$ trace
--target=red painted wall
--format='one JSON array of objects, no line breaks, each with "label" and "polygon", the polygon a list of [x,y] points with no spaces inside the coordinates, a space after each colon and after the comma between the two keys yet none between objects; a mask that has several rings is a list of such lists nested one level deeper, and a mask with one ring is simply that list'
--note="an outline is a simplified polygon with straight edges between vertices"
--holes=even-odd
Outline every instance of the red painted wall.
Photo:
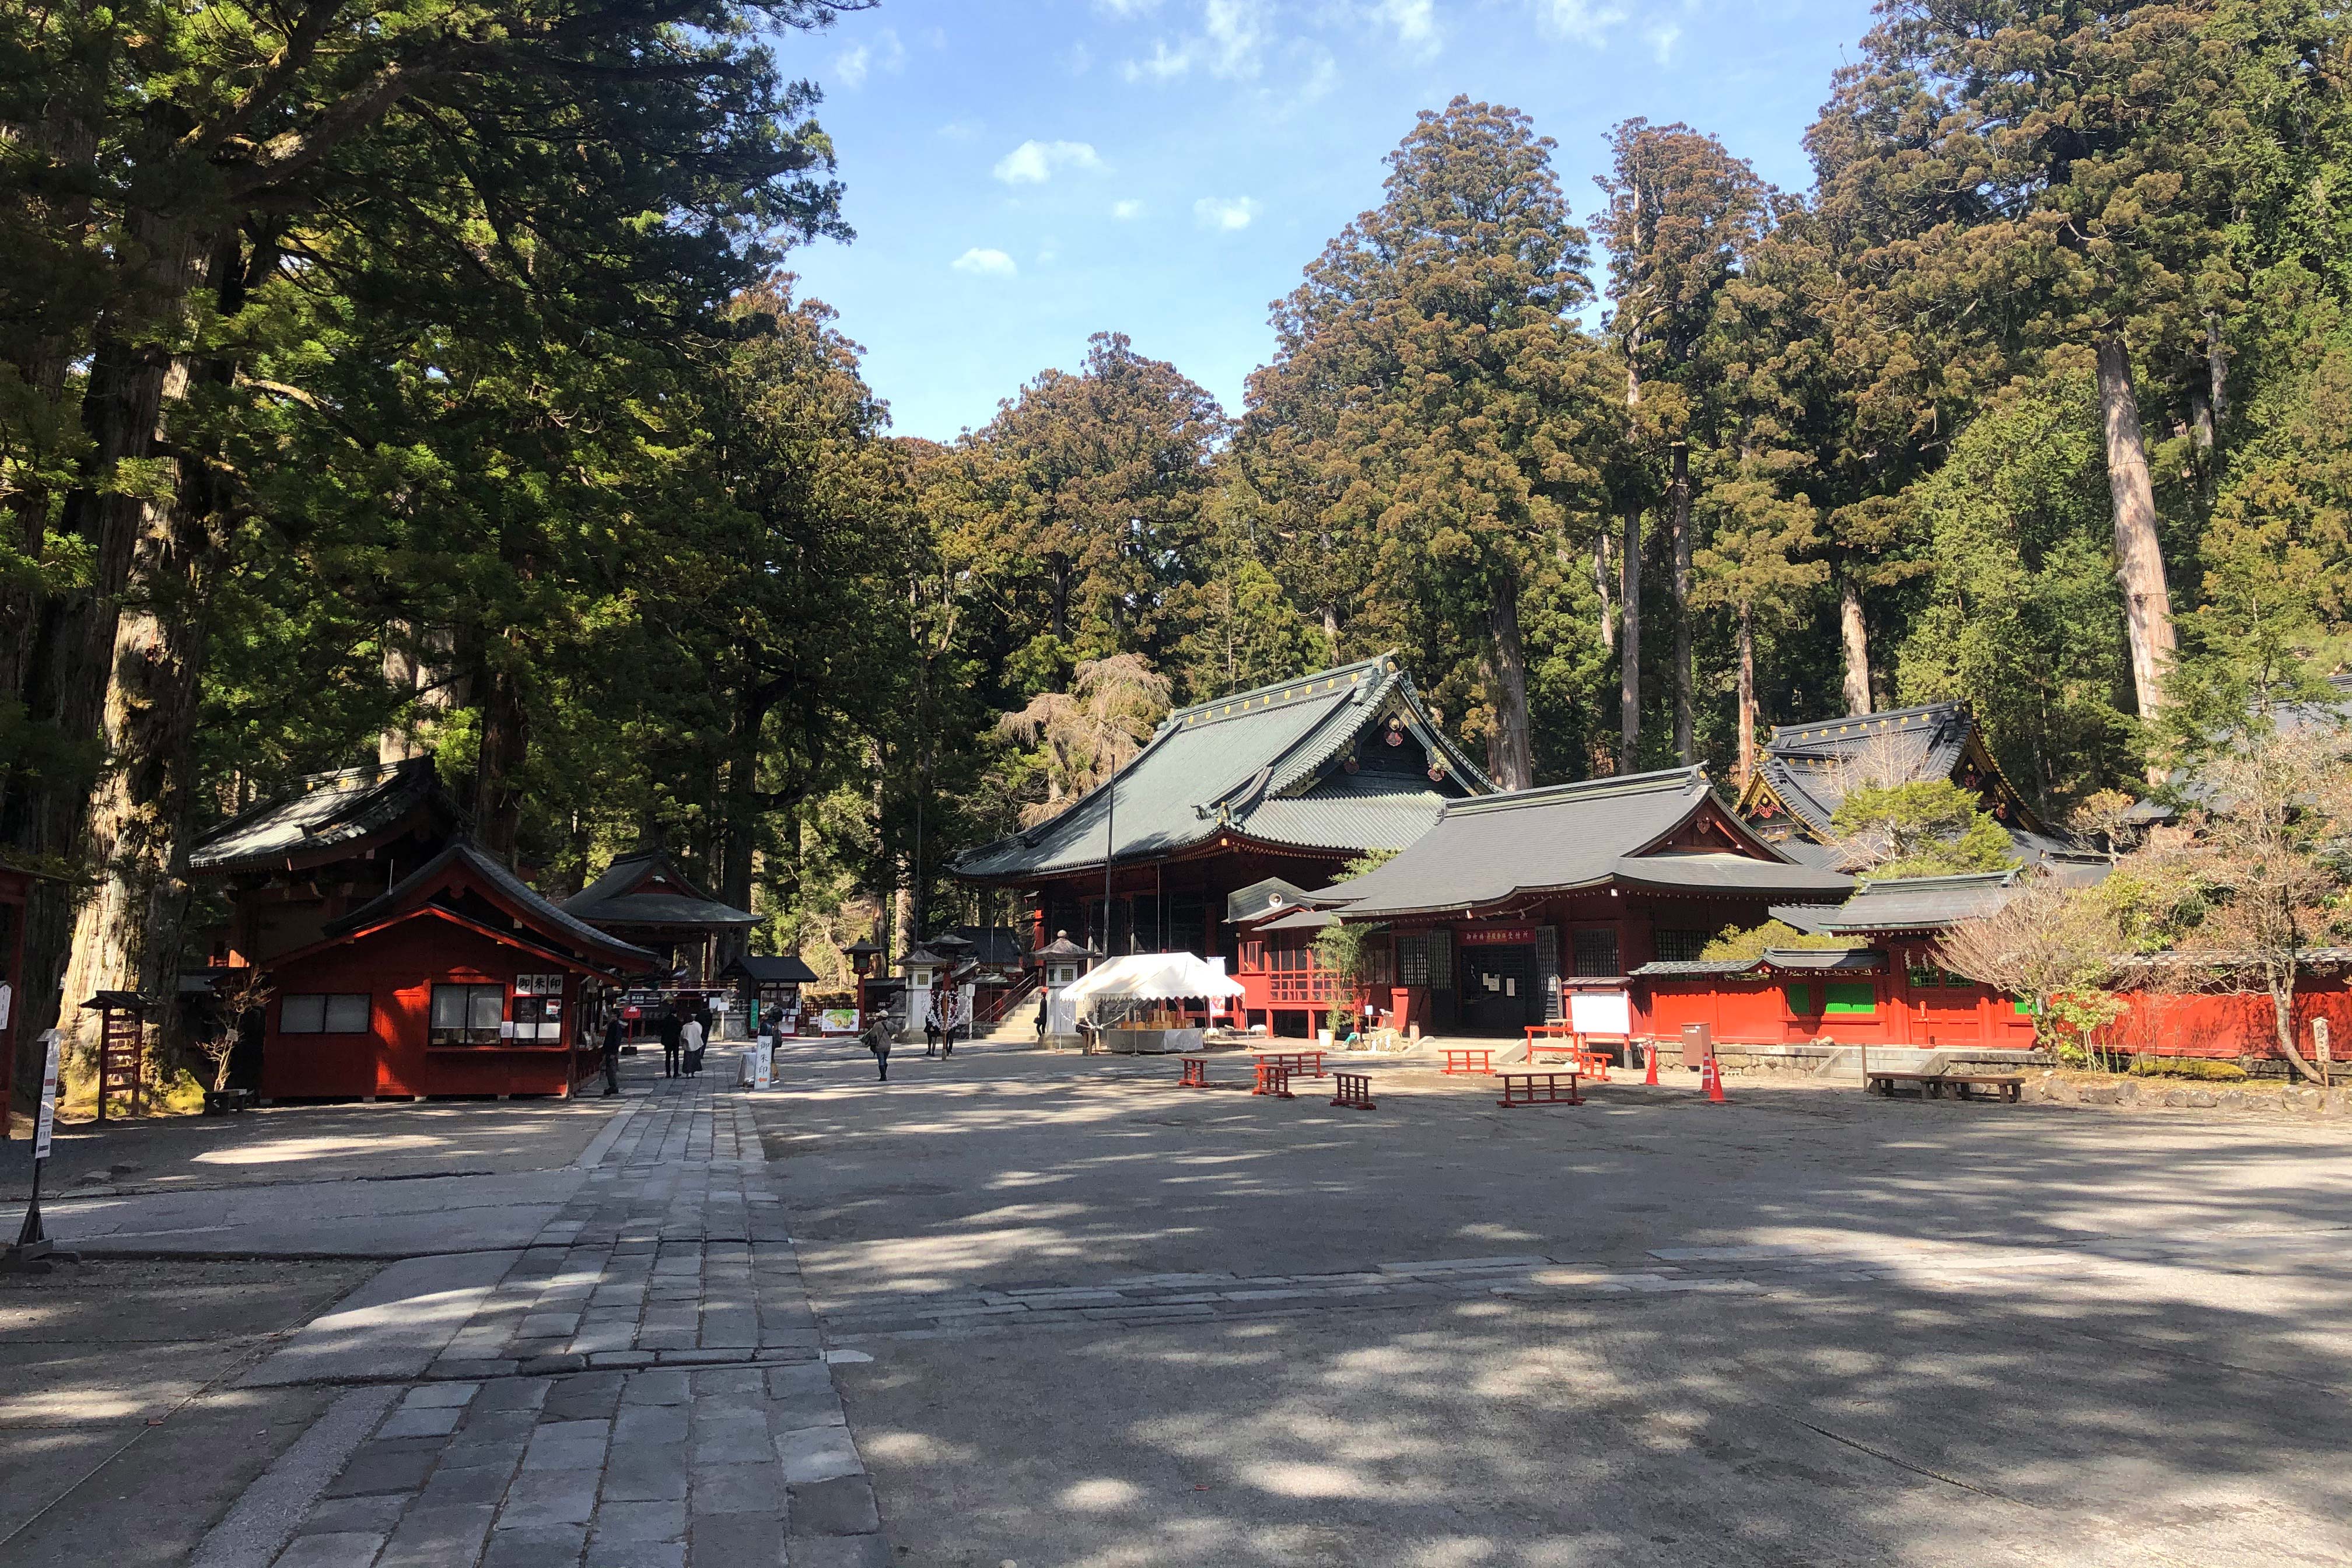
[{"label": "red painted wall", "polygon": [[[2034,1046],[2033,1019],[1983,985],[1914,987],[1910,983],[1909,963],[1927,961],[1906,942],[1890,944],[1887,973],[1872,975],[1773,974],[1769,977],[1643,977],[1633,981],[1634,1003],[1646,1031],[1663,1038],[1678,1037],[1684,1024],[1705,1021],[1718,1042],[1733,1044],[1797,1044],[1826,1038],[1842,1045],[1936,1046],[2026,1049]],[[1870,984],[1874,990],[1874,1013],[1791,1013],[1785,986],[1793,982],[1811,982],[1811,1005],[1821,1007],[1826,983]]]},{"label": "red painted wall", "polygon": [[[427,1042],[431,987],[435,983],[503,984],[510,990],[517,973],[551,973],[559,966],[440,920],[421,917],[272,970],[278,994],[366,993],[371,996],[372,1029],[369,1035],[280,1035],[278,1003],[268,1007],[259,1093],[268,1099],[440,1096],[567,1093],[573,1079],[574,1054],[569,1046],[430,1047]],[[566,975],[563,1001],[567,1034],[576,1022],[580,976]]]},{"label": "red painted wall", "polygon": [[[2218,1058],[2262,1058],[2283,1059],[2277,1048],[2272,1003],[2268,994],[2182,994],[2125,993],[2126,1011],[2100,1037],[2108,1048],[2135,1054]],[[2339,1063],[2352,1056],[2352,991],[2346,977],[2306,977],[2299,984],[2294,1016],[2297,1047],[2309,1060],[2313,1052],[2311,1021],[2321,1016],[2329,1019],[2334,1058]]]}]

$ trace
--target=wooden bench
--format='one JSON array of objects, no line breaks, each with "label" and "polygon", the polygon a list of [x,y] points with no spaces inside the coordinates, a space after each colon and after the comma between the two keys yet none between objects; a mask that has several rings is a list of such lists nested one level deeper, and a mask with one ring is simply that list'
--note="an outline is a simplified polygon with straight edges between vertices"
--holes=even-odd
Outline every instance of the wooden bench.
[{"label": "wooden bench", "polygon": [[1318,1078],[1327,1076],[1323,1065],[1326,1052],[1317,1050],[1265,1051],[1252,1053],[1262,1062],[1272,1062],[1294,1073]]},{"label": "wooden bench", "polygon": [[2021,1099],[2022,1075],[1993,1074],[1914,1073],[1891,1071],[1865,1070],[1865,1091],[1891,1097],[1897,1083],[1917,1084],[1923,1098],[1941,1098],[1948,1087],[1959,1100],[1972,1100],[1979,1087],[1992,1091],[1995,1099],[2013,1104]]},{"label": "wooden bench", "polygon": [[1370,1097],[1369,1075],[1342,1072],[1333,1074],[1336,1089],[1335,1097],[1329,1101],[1333,1107],[1371,1110],[1378,1109]]},{"label": "wooden bench", "polygon": [[1441,1047],[1444,1063],[1442,1072],[1446,1075],[1493,1075],[1493,1047]]},{"label": "wooden bench", "polygon": [[1296,1098],[1288,1085],[1294,1068],[1277,1060],[1261,1058],[1255,1064],[1255,1086],[1251,1092],[1255,1095],[1288,1099]]},{"label": "wooden bench", "polygon": [[[1528,1026],[1528,1063],[1533,1067],[1543,1054],[1560,1054],[1580,1073],[1600,1081],[1610,1081],[1612,1060],[1606,1053],[1592,1048],[1587,1037],[1571,1033],[1561,1036],[1562,1026]],[[1551,1037],[1540,1039],[1537,1037],[1539,1032]]]},{"label": "wooden bench", "polygon": [[1574,1069],[1558,1070],[1507,1069],[1498,1072],[1505,1096],[1496,1103],[1505,1108],[1541,1104],[1581,1105],[1584,1101],[1578,1090],[1579,1072]]}]

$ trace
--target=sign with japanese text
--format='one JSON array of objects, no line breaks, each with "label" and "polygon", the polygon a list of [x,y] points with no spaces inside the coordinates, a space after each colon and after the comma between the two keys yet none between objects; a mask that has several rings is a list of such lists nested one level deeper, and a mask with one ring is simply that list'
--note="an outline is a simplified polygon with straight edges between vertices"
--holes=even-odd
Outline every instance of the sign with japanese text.
[{"label": "sign with japanese text", "polygon": [[41,1037],[45,1050],[42,1087],[38,1108],[33,1157],[36,1162],[46,1160],[50,1153],[59,1082],[60,1057],[58,1032],[53,1028]]}]

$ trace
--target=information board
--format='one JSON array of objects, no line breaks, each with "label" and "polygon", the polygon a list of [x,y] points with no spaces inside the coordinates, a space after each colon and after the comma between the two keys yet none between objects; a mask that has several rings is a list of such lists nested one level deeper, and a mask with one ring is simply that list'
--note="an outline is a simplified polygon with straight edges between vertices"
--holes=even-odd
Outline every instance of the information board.
[{"label": "information board", "polygon": [[1570,992],[1569,1017],[1571,1029],[1580,1034],[1630,1037],[1632,1031],[1630,994],[1622,991],[1580,990]]}]

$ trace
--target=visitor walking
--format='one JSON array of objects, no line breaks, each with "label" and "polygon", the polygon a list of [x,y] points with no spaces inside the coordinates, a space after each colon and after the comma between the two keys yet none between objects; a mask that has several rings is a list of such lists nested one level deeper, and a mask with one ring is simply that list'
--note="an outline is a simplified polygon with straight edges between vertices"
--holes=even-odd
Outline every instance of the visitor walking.
[{"label": "visitor walking", "polygon": [[656,1024],[656,1030],[664,1049],[664,1077],[673,1078],[682,1075],[682,1052],[683,1024],[674,1005],[665,1008]]},{"label": "visitor walking", "polygon": [[616,1011],[607,1022],[603,1039],[602,1063],[605,1082],[604,1096],[609,1097],[619,1094],[619,1060],[625,1035],[625,1024]]},{"label": "visitor walking", "polygon": [[706,1026],[699,1014],[688,1016],[681,1029],[685,1071],[689,1076],[698,1075],[706,1042]]},{"label": "visitor walking", "polygon": [[940,1018],[943,1058],[951,1058],[955,1035],[961,1020],[960,990],[950,984],[939,997],[936,1004]]},{"label": "visitor walking", "polygon": [[942,1021],[940,994],[935,989],[931,994],[924,1016],[923,1026],[926,1036],[926,1058],[937,1056]]},{"label": "visitor walking", "polygon": [[875,1056],[877,1068],[877,1079],[887,1081],[891,1039],[887,1013],[877,1011],[867,1025],[866,1038],[866,1048]]}]

